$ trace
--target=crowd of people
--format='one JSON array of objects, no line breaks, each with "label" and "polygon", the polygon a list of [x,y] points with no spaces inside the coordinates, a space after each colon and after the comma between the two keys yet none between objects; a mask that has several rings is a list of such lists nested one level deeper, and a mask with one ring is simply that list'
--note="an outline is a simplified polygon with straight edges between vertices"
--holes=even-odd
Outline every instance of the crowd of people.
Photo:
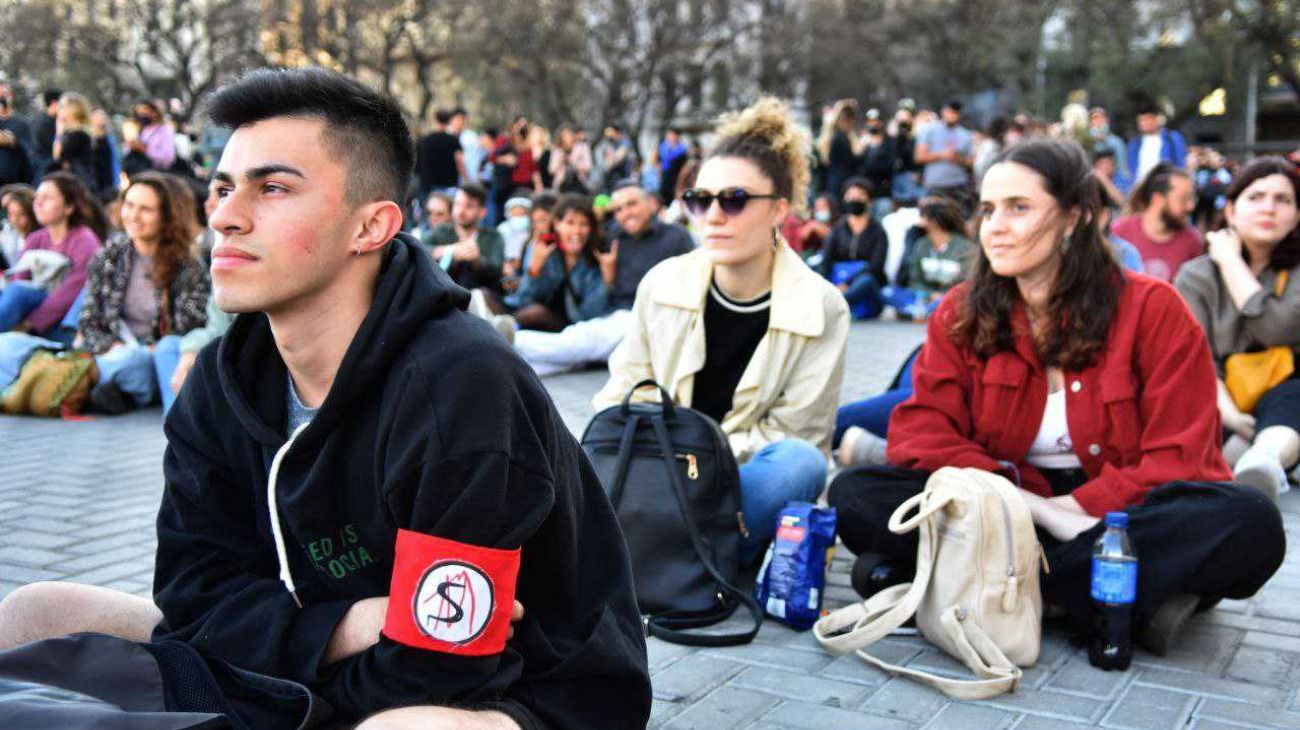
[{"label": "crowd of people", "polygon": [[[1276,502],[1300,456],[1300,373],[1260,376],[1240,356],[1295,360],[1300,330],[1300,172],[1281,157],[1232,163],[1188,146],[1155,109],[1142,109],[1128,144],[1111,130],[1105,109],[1068,106],[1057,124],[999,117],[980,135],[965,128],[957,101],[932,112],[904,102],[890,119],[845,100],[830,106],[816,140],[773,98],[722,118],[706,151],[669,129],[643,165],[624,130],[608,126],[594,149],[578,127],[549,133],[521,116],[504,130],[471,131],[465,110],[438,110],[433,132],[412,140],[387,101],[333,73],[257,73],[218,94],[213,115],[235,132],[202,198],[169,170],[144,104],[132,150],[150,163],[121,177],[116,214],[105,215],[98,167],[73,162],[68,129],[85,104],[65,93],[55,100],[57,169],[3,188],[9,267],[0,310],[0,388],[33,349],[69,346],[94,354],[100,372],[91,405],[110,414],[163,399],[168,415],[167,495],[160,521],[157,605],[45,585],[0,603],[0,638],[53,636],[91,621],[78,605],[116,606],[140,621],[118,633],[178,639],[246,670],[303,683],[351,718],[418,700],[490,698],[483,711],[523,727],[579,718],[598,703],[607,725],[633,727],[650,710],[645,655],[616,524],[534,374],[604,366],[610,375],[593,404],[619,404],[645,379],[719,423],[739,464],[745,561],[757,561],[787,500],[827,500],[838,509],[841,539],[858,555],[853,584],[864,594],[911,577],[917,538],[890,532],[888,517],[941,466],[980,467],[1019,484],[1046,549],[1045,597],[1082,636],[1092,631],[1088,586],[1091,549],[1108,511],[1129,511],[1131,535],[1140,556],[1136,634],[1154,652],[1169,652],[1189,612],[1255,593],[1280,566],[1286,545]],[[384,612],[397,589],[409,529],[491,547],[520,574],[521,638],[506,650],[504,623],[489,642],[509,666],[427,658],[447,646]],[[852,320],[886,316],[925,322],[927,336],[886,393],[857,403],[839,403]],[[314,551],[286,541],[280,523],[302,544],[332,534],[364,553],[331,582]],[[567,683],[601,670],[622,696],[588,705]],[[238,501],[259,514],[234,514],[212,489],[261,490]],[[52,624],[41,608],[57,602],[68,617]],[[834,456],[844,468],[827,484]]]}]

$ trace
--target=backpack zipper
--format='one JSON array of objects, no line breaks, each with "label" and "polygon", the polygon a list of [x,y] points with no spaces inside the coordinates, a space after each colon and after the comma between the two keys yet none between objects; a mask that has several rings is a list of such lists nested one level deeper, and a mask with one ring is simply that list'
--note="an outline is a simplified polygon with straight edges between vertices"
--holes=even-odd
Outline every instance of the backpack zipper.
[{"label": "backpack zipper", "polygon": [[1014,562],[1015,556],[1014,538],[1011,520],[1011,512],[1003,495],[995,492],[1003,515],[1003,524],[1005,540],[1007,547],[1007,560],[1006,573],[1008,581],[1002,600],[1002,609],[1009,613],[1013,611],[1018,603],[1018,579],[1016,575]]}]

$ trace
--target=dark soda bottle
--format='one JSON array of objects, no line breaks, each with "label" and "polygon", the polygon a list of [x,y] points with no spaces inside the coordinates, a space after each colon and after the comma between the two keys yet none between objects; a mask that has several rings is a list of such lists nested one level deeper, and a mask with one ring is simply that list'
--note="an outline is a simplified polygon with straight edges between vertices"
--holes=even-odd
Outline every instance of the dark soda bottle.
[{"label": "dark soda bottle", "polygon": [[1106,670],[1126,670],[1130,665],[1132,654],[1132,616],[1136,593],[1138,562],[1127,533],[1128,515],[1122,512],[1110,512],[1105,517],[1106,530],[1094,545],[1091,578],[1091,593],[1094,605],[1095,631],[1089,645],[1089,661],[1093,666]]}]

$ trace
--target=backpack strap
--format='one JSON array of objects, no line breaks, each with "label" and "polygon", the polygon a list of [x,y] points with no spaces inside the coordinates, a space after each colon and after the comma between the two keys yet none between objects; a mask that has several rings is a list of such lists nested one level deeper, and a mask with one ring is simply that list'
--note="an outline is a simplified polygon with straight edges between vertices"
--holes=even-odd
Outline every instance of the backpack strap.
[{"label": "backpack strap", "polygon": [[963,661],[981,680],[962,680],[945,677],[921,670],[904,667],[886,662],[873,656],[864,650],[858,650],[857,654],[867,662],[891,674],[907,676],[934,688],[955,699],[968,700],[986,699],[1014,690],[1022,676],[1022,670],[1007,659],[1005,655],[974,621],[965,621],[965,610],[954,605],[941,616],[941,624],[961,654]]},{"label": "backpack strap", "polygon": [[[717,607],[702,611],[670,611],[650,616],[646,620],[646,626],[649,634],[670,642],[691,646],[717,647],[747,644],[757,635],[762,622],[762,611],[755,598],[728,583],[714,565],[693,518],[673,453],[672,444],[662,414],[650,417],[682,518],[688,530],[695,552],[717,584],[721,600]],[[744,605],[751,615],[752,628],[737,632],[717,634],[686,633],[682,630],[711,625],[727,619],[739,605]]]},{"label": "backpack strap", "polygon": [[[900,505],[890,518],[890,530],[899,534],[920,528],[916,573],[912,582],[887,588],[863,602],[846,606],[820,618],[812,628],[820,644],[831,652],[844,653],[860,649],[884,638],[914,615],[929,584],[935,558],[933,521],[926,519],[953,499],[952,493],[926,490],[910,498]],[[904,517],[913,509],[918,509],[918,514],[904,522]]]}]

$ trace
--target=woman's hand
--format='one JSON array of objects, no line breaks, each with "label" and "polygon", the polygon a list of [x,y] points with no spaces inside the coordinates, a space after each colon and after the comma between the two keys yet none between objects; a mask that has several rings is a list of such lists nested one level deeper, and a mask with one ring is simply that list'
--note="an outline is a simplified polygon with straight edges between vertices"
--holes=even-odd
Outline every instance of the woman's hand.
[{"label": "woman's hand", "polygon": [[1060,497],[1046,498],[1022,489],[1020,493],[1029,509],[1034,523],[1062,542],[1068,542],[1098,523],[1100,519],[1084,512],[1075,499],[1068,495]]},{"label": "woman's hand", "polygon": [[1230,228],[1208,233],[1206,237],[1207,243],[1207,250],[1212,260],[1222,267],[1233,262],[1244,264],[1242,257],[1242,243],[1235,231]]},{"label": "woman's hand", "polygon": [[544,265],[548,258],[557,249],[557,243],[553,242],[548,242],[544,239],[540,238],[532,244],[531,253],[529,259],[529,275],[535,278],[541,275]]},{"label": "woman's hand", "polygon": [[1248,442],[1252,441],[1255,433],[1256,423],[1254,416],[1240,412],[1234,407],[1231,412],[1221,414],[1224,427],[1236,434]]}]

